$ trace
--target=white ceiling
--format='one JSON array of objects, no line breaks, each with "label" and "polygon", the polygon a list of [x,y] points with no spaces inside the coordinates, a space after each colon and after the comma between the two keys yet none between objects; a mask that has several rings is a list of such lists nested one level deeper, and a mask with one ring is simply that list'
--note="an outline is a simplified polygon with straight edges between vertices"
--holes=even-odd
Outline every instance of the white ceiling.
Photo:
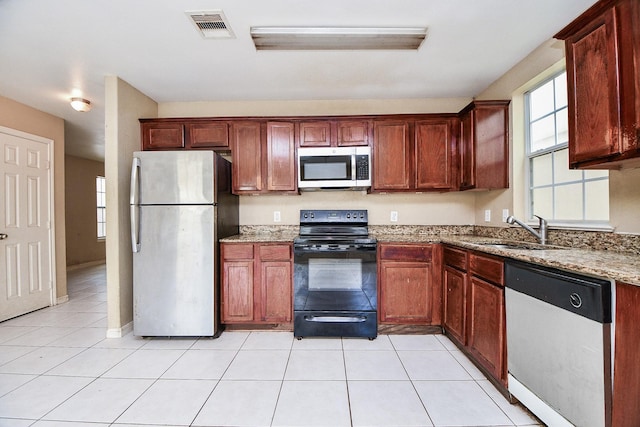
[{"label": "white ceiling", "polygon": [[[590,6],[595,0],[233,0],[0,0],[0,95],[66,119],[66,153],[96,159],[104,159],[104,76],[117,75],[158,102],[185,101],[264,100],[386,99],[469,97],[476,95]],[[429,34],[418,51],[256,51],[249,34],[250,26],[427,26]],[[223,10],[236,39],[203,39],[185,12]],[[91,100],[95,108],[89,113],[77,113],[70,108],[68,100],[71,95],[80,95]]]}]

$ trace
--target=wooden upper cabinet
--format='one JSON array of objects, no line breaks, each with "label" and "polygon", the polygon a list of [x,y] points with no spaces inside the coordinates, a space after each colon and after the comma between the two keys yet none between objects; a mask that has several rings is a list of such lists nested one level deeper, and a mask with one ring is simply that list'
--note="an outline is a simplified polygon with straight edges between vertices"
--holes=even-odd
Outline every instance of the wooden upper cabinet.
[{"label": "wooden upper cabinet", "polygon": [[342,146],[365,146],[369,145],[370,135],[370,120],[358,120],[354,118],[353,120],[327,120],[303,121],[299,123],[298,143],[300,147],[319,147]]},{"label": "wooden upper cabinet", "polygon": [[388,190],[406,190],[410,188],[410,184],[412,180],[411,171],[411,156],[409,132],[409,122],[405,121],[390,121],[378,121],[374,122],[373,167],[373,190],[383,191]]},{"label": "wooden upper cabinet", "polygon": [[299,146],[304,147],[326,147],[331,146],[331,123],[328,121],[313,121],[311,122],[301,122],[299,125]]},{"label": "wooden upper cabinet", "polygon": [[233,159],[232,166],[232,171],[233,193],[247,193],[260,192],[263,188],[262,177],[263,173],[262,158],[262,131],[260,122],[251,121],[241,122],[233,122],[232,133],[231,147]]},{"label": "wooden upper cabinet", "polygon": [[500,189],[509,187],[508,175],[509,167],[508,145],[509,111],[509,101],[474,101],[461,111],[460,118],[460,124],[461,146],[459,151],[460,171],[460,189]]},{"label": "wooden upper cabinet", "polygon": [[267,136],[266,140],[267,148],[267,191],[296,191],[297,185],[295,167],[295,155],[294,124],[291,122],[267,122]]},{"label": "wooden upper cabinet", "polygon": [[452,120],[429,120],[427,121],[416,121],[415,126],[415,154],[414,158],[415,168],[415,188],[419,190],[423,189],[446,190],[453,188],[453,160],[455,153],[455,145],[452,136]]},{"label": "wooden upper cabinet", "polygon": [[337,146],[365,146],[369,145],[370,122],[367,120],[340,120],[336,122],[337,134]]},{"label": "wooden upper cabinet", "polygon": [[639,140],[640,136],[640,33],[640,6],[637,0],[599,1],[554,37],[565,40],[568,88],[569,152],[569,167],[574,168],[592,168],[599,169],[620,168],[624,163],[636,166],[640,164]]},{"label": "wooden upper cabinet", "polygon": [[142,150],[164,150],[179,149],[184,147],[184,127],[182,123],[178,122],[167,122],[143,119],[141,122],[141,128]]},{"label": "wooden upper cabinet", "polygon": [[186,135],[186,148],[229,148],[229,123],[225,121],[203,121],[190,123],[188,121],[185,125]]}]

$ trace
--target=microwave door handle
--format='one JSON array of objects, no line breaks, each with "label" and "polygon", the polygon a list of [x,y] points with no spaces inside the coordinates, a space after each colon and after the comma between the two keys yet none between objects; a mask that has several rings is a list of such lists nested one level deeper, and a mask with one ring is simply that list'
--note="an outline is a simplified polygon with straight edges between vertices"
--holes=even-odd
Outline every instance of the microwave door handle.
[{"label": "microwave door handle", "polygon": [[356,170],[357,156],[356,154],[352,154],[351,159],[351,180],[355,182],[357,179]]}]

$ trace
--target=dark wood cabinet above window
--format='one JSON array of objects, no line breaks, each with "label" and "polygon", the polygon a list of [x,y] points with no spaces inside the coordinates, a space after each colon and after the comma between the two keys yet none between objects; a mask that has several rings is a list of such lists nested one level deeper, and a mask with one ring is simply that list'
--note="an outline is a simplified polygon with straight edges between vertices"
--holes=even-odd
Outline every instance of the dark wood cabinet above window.
[{"label": "dark wood cabinet above window", "polygon": [[568,89],[569,151],[570,168],[616,169],[625,166],[640,166],[640,29],[640,3],[636,0],[605,0],[598,2],[558,33],[555,37],[565,41]]}]

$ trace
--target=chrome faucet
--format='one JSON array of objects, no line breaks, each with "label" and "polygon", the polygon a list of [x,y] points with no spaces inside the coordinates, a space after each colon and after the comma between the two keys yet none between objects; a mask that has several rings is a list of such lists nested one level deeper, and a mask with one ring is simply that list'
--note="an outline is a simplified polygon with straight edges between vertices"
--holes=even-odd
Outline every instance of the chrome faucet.
[{"label": "chrome faucet", "polygon": [[548,237],[548,230],[547,221],[539,216],[533,215],[539,219],[539,231],[537,232],[529,226],[512,216],[508,216],[506,220],[507,224],[512,224],[516,223],[535,236],[538,240],[540,244],[546,244]]}]

